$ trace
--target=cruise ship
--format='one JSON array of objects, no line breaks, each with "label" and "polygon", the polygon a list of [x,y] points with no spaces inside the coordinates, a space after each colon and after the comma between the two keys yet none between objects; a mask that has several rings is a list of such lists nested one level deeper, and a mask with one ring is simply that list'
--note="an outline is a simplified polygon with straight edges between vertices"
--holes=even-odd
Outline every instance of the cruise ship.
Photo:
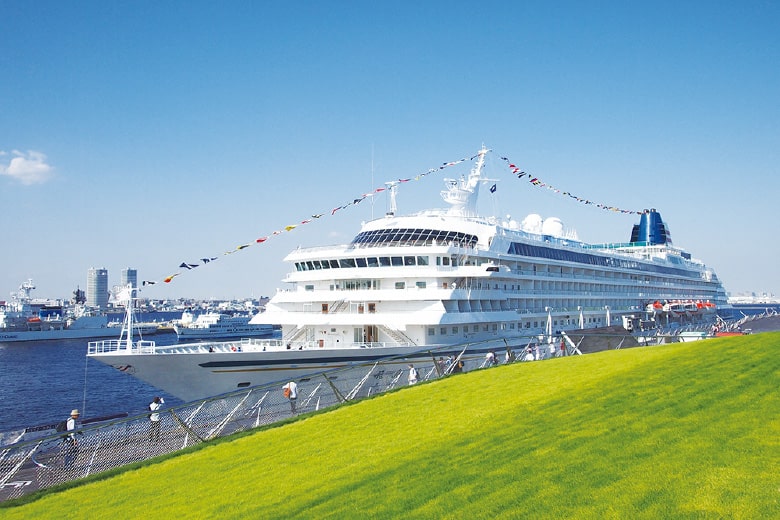
[{"label": "cruise ship", "polygon": [[269,324],[258,324],[250,323],[252,316],[247,314],[235,315],[219,312],[208,312],[195,316],[192,312],[184,311],[179,321],[174,324],[174,329],[180,341],[195,340],[206,340],[236,338],[245,338],[263,336],[269,336],[273,334],[273,326]]},{"label": "cruise ship", "polygon": [[484,175],[486,149],[482,147],[469,174],[458,179],[446,179],[442,197],[449,208],[396,216],[397,183],[389,183],[390,210],[383,216],[365,223],[349,244],[297,249],[284,258],[292,267],[285,280],[292,288],[278,291],[252,322],[282,326],[282,339],[165,347],[129,345],[121,348],[91,342],[88,355],[184,399],[194,399],[279,380],[302,377],[305,373],[395,355],[410,355],[438,347],[480,343],[487,350],[528,344],[529,339],[546,333],[633,323],[661,327],[675,321],[688,323],[713,317],[711,313],[671,312],[680,301],[699,308],[717,309],[727,303],[726,291],[713,270],[687,252],[673,245],[668,227],[654,208],[643,212],[623,243],[585,244],[558,219],[531,215],[520,222],[476,214],[480,187],[495,182]]}]

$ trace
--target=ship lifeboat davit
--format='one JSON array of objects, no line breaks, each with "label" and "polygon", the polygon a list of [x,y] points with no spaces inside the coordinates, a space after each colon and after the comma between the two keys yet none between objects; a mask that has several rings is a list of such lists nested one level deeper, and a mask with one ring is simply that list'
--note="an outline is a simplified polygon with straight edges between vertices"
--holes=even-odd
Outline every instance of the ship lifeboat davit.
[{"label": "ship lifeboat davit", "polygon": [[702,314],[711,314],[715,313],[716,309],[716,305],[710,301],[702,302],[701,301],[697,303],[698,310]]},{"label": "ship lifeboat davit", "polygon": [[681,317],[687,315],[687,311],[684,302],[674,301],[675,302],[670,302],[664,305],[664,310],[669,313],[675,316]]},{"label": "ship lifeboat davit", "polygon": [[651,313],[655,315],[661,315],[665,313],[664,306],[661,302],[656,300],[652,303],[647,304],[646,308],[646,312]]}]

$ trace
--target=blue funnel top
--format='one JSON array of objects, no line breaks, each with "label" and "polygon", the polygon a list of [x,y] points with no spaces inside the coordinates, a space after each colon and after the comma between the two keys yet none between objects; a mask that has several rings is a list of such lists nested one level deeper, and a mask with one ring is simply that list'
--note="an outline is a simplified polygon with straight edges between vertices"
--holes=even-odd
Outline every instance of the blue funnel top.
[{"label": "blue funnel top", "polygon": [[655,209],[645,210],[641,215],[639,224],[633,226],[631,237],[631,242],[643,242],[649,245],[667,244],[672,244],[671,235],[660,215]]}]

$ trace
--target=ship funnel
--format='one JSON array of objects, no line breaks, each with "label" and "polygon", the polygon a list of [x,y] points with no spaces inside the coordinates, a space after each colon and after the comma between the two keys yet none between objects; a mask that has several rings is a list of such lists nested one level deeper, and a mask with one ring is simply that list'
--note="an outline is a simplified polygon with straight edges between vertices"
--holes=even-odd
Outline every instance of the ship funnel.
[{"label": "ship funnel", "polygon": [[649,245],[672,244],[671,235],[666,225],[663,221],[660,214],[654,209],[644,210],[640,217],[640,222],[633,227],[631,238],[631,243],[643,242]]}]

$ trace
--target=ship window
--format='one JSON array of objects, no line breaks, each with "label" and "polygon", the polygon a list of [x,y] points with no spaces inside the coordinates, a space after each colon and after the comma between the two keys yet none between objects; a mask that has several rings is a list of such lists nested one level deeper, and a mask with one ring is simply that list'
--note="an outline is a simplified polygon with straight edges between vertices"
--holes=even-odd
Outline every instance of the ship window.
[{"label": "ship window", "polygon": [[367,265],[366,259],[364,258],[356,258],[356,261],[357,267],[366,267]]},{"label": "ship window", "polygon": [[403,261],[402,257],[391,257],[391,260],[392,266],[401,266],[403,265]]},{"label": "ship window", "polygon": [[428,330],[428,336],[434,336],[435,334],[435,328],[433,327],[429,327]]},{"label": "ship window", "polygon": [[413,256],[405,256],[404,259],[404,265],[409,266],[414,266],[416,262],[416,258]]},{"label": "ship window", "polygon": [[426,282],[424,281],[420,281],[416,282],[416,287],[420,289],[422,289],[426,288]]},{"label": "ship window", "polygon": [[249,382],[242,382],[237,384],[237,388],[243,388],[248,387],[252,384]]},{"label": "ship window", "polygon": [[448,257],[444,257],[440,260],[442,260],[442,265],[446,266],[450,265],[450,258]]},{"label": "ship window", "polygon": [[349,258],[345,259],[341,259],[339,262],[341,267],[344,268],[351,268],[355,267],[355,259]]},{"label": "ship window", "polygon": [[494,323],[492,325],[492,331],[497,331],[497,325],[498,324]]},{"label": "ship window", "polygon": [[446,330],[448,330],[444,327],[441,327],[440,330],[440,334],[442,335],[446,335]]},{"label": "ship window", "polygon": [[379,260],[381,266],[386,267],[391,265],[391,262],[389,257],[380,257]]},{"label": "ship window", "polygon": [[395,288],[398,289],[404,289],[405,287],[405,282],[401,281],[402,282],[395,282]]},{"label": "ship window", "polygon": [[302,271],[302,268],[300,263],[295,263],[296,271]]},{"label": "ship window", "polygon": [[368,312],[371,313],[375,313],[376,311],[376,304],[374,303],[368,303]]},{"label": "ship window", "polygon": [[479,330],[479,325],[474,324],[472,329],[474,333],[478,332]]},{"label": "ship window", "polygon": [[375,257],[370,257],[368,258],[367,259],[367,263],[368,267],[376,267],[380,264],[378,264],[378,259]]},{"label": "ship window", "polygon": [[306,291],[314,291],[314,285],[306,285],[305,288]]},{"label": "ship window", "polygon": [[314,270],[314,267],[312,262],[310,261],[308,261],[306,262],[307,270]]},{"label": "ship window", "polygon": [[453,326],[452,329],[452,334],[454,335],[458,334],[459,330],[459,329],[457,326]]},{"label": "ship window", "polygon": [[427,266],[429,263],[429,258],[426,256],[417,256],[417,265],[423,266]]},{"label": "ship window", "polygon": [[321,305],[322,311],[323,315],[324,314],[328,313],[328,303],[324,303]]},{"label": "ship window", "polygon": [[338,260],[332,259],[334,260],[329,260],[330,266],[332,268],[339,268],[339,265]]},{"label": "ship window", "polygon": [[322,260],[321,263],[321,268],[324,269],[328,269],[330,268],[329,261],[325,260]]}]

